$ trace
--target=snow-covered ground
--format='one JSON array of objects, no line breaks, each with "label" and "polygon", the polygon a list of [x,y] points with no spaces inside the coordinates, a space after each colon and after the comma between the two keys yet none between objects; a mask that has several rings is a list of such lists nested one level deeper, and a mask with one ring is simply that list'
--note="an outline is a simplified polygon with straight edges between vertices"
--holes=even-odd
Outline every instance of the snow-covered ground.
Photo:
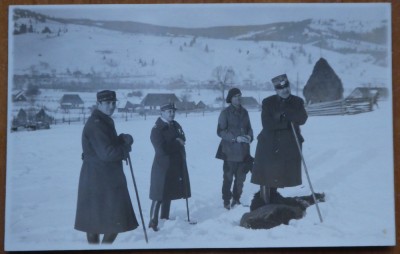
[{"label": "snow-covered ground", "polygon": [[[310,117],[301,130],[305,139],[303,150],[314,190],[326,193],[326,202],[319,204],[324,222],[320,223],[315,206],[308,207],[306,217],[269,230],[251,230],[240,227],[239,222],[243,214],[249,211],[248,207],[237,207],[229,211],[223,209],[221,196],[222,176],[222,161],[214,158],[219,141],[215,131],[219,112],[208,112],[204,114],[178,114],[176,119],[184,128],[187,138],[186,149],[193,197],[189,200],[191,217],[199,222],[190,226],[186,221],[186,200],[172,201],[171,215],[175,220],[161,221],[159,233],[148,230],[149,244],[145,242],[142,227],[119,235],[112,246],[91,246],[87,244],[85,234],[73,229],[74,224],[78,183],[81,164],[81,143],[82,122],[69,125],[53,125],[50,130],[9,132],[7,140],[7,161],[5,250],[46,250],[108,248],[131,249],[256,247],[395,245],[392,107],[390,92],[388,101],[381,101],[373,112],[350,116]],[[166,92],[166,85],[182,80],[190,84],[203,84],[215,79],[211,74],[217,66],[231,66],[235,71],[235,86],[250,81],[265,90],[267,82],[278,74],[287,73],[292,85],[292,94],[299,85],[299,95],[311,74],[316,61],[321,57],[326,59],[342,81],[345,97],[357,86],[384,86],[391,92],[391,38],[387,38],[387,45],[358,43],[351,41],[329,41],[337,48],[347,48],[354,45],[363,50],[376,48],[386,52],[383,66],[376,65],[369,54],[343,54],[318,48],[314,45],[285,42],[226,40],[198,37],[195,44],[188,48],[192,36],[172,37],[123,33],[85,26],[47,22],[36,28],[41,30],[45,26],[61,29],[60,36],[41,34],[12,35],[13,25],[11,21],[9,39],[9,102],[14,88],[12,74],[50,74],[62,79],[75,72],[93,73],[120,83],[165,85],[165,90],[143,89],[143,96],[150,92]],[[150,201],[148,197],[151,165],[154,153],[149,137],[157,116],[135,117],[127,121],[116,114],[116,131],[133,134],[135,141],[131,155],[146,227],[149,220]],[[341,23],[332,23],[340,31],[372,30],[390,15],[390,8],[384,6],[365,22],[351,23],[350,27]],[[34,107],[47,106],[51,115],[57,114],[59,100],[65,91],[46,91],[42,89]],[[212,105],[220,94],[216,91],[197,90],[197,86],[191,86],[192,91],[174,91],[179,98],[186,92],[196,104],[199,100]],[[301,186],[279,190],[285,196],[310,195],[310,190],[305,175]],[[248,205],[259,187],[250,183],[248,174],[241,202]],[[139,213],[128,166],[124,165],[133,204],[139,221]],[[251,111],[250,115],[255,135],[261,130],[260,111]],[[128,98],[127,93],[132,91],[117,90],[122,106],[128,101],[139,103],[141,98]],[[271,91],[249,91],[242,94],[260,100],[269,95]],[[94,103],[94,93],[81,93],[86,108]],[[19,106],[9,103],[8,122],[17,114]],[[329,25],[319,22],[312,27],[331,29]],[[254,155],[257,140],[251,146]],[[23,19],[19,22],[31,22]]]},{"label": "snow-covered ground", "polygon": [[[142,225],[133,231],[120,234],[112,246],[93,246],[87,244],[85,234],[73,229],[75,214],[78,182],[81,164],[81,140],[82,124],[52,126],[50,130],[31,131],[8,133],[5,250],[82,249],[105,248],[132,249],[185,248],[263,247],[395,245],[395,237],[393,170],[392,106],[390,101],[382,101],[373,112],[350,116],[310,117],[302,129],[305,140],[303,150],[314,190],[326,193],[326,202],[319,204],[324,222],[320,223],[315,205],[309,207],[303,219],[290,221],[289,225],[282,225],[269,230],[253,230],[240,227],[239,223],[243,214],[249,211],[248,207],[241,206],[228,211],[223,208],[221,196],[222,174],[222,162],[214,158],[219,141],[216,132],[218,112],[186,116],[178,113],[176,119],[184,128],[187,138],[186,151],[193,196],[189,200],[191,217],[199,222],[195,225],[186,223],[186,209],[185,200],[172,201],[171,210],[172,220],[160,222],[160,232],[154,232],[146,228],[150,243],[145,243]],[[147,227],[151,202],[149,198],[150,171],[154,153],[149,137],[157,116],[150,116],[146,120],[141,118],[126,122],[120,119],[116,121],[117,131],[131,134],[136,138],[131,155],[145,223]],[[310,189],[304,175],[302,186],[279,190],[284,196],[309,195]],[[241,201],[245,204],[250,204],[253,194],[258,190],[258,186],[251,184],[248,175]],[[129,169],[125,164],[125,171],[134,208],[139,222],[140,218]],[[257,135],[261,129],[260,111],[251,111],[250,116],[254,131]],[[256,141],[251,145],[254,156]]]}]

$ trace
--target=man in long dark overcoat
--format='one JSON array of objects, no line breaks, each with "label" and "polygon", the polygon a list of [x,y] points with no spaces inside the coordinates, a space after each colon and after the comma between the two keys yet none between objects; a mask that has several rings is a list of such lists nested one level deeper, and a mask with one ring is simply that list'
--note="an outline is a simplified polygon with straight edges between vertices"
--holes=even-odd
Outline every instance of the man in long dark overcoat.
[{"label": "man in long dark overcoat", "polygon": [[251,181],[252,183],[260,185],[260,192],[261,196],[266,203],[274,202],[274,199],[279,197],[278,188],[297,186],[302,184],[301,171],[301,156],[292,128],[292,123],[298,138],[300,147],[304,140],[300,132],[300,125],[304,124],[308,117],[304,105],[304,101],[299,97],[292,95],[290,91],[290,85],[285,73],[272,79],[276,91],[276,95],[265,98],[262,103],[262,124],[263,128],[257,138],[258,142],[256,149],[254,164]]},{"label": "man in long dark overcoat", "polygon": [[112,243],[116,238],[118,233],[133,230],[138,227],[138,223],[131,202],[123,169],[122,161],[128,157],[133,141],[132,135],[124,134],[117,135],[113,120],[111,117],[116,107],[116,95],[114,91],[105,90],[97,93],[97,109],[94,110],[85,125],[82,136],[83,160],[79,182],[75,229],[87,233],[87,239],[89,243],[94,244],[100,243],[99,235],[104,234],[102,243]]},{"label": "man in long dark overcoat", "polygon": [[152,201],[149,227],[155,231],[159,231],[158,224],[159,211],[161,206],[161,219],[169,219],[170,208],[171,200],[186,198],[191,196],[190,184],[186,161],[185,143],[186,139],[184,133],[180,124],[174,120],[176,109],[174,103],[169,103],[160,107],[161,115],[156,121],[155,125],[152,130],[150,138],[155,151],[151,173],[150,194],[149,196]]}]

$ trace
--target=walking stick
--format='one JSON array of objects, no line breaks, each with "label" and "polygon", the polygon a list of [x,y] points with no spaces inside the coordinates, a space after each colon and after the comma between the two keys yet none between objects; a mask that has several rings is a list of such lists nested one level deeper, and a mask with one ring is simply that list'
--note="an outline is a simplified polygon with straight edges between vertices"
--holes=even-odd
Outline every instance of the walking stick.
[{"label": "walking stick", "polygon": [[130,154],[128,154],[128,157],[127,157],[130,168],[130,170],[134,186],[135,191],[138,204],[138,206],[142,223],[143,228],[145,237],[146,243],[148,243],[148,239],[146,229],[144,222],[141,206],[138,193],[137,187],[134,175],[131,161]]},{"label": "walking stick", "polygon": [[314,200],[316,206],[320,221],[322,223],[323,221],[318,204],[311,182],[308,172],[308,170],[303,155],[298,138],[293,124],[291,121],[291,127],[294,135],[299,152],[303,163],[304,168],[307,178],[312,194],[312,196]]},{"label": "walking stick", "polygon": [[187,184],[185,176],[183,176],[184,182],[184,188],[185,194],[186,204],[187,216],[189,224],[193,224],[191,225],[197,224],[197,221],[192,221],[190,220],[189,211],[188,199],[187,195],[188,197],[187,192]]},{"label": "walking stick", "polygon": [[184,170],[185,166],[187,168],[185,152],[184,152],[182,148],[181,153],[183,161],[182,166],[182,175],[183,181],[184,187],[183,185],[185,195],[186,203],[187,216],[189,224],[193,225],[197,224],[197,221],[191,221],[190,218],[189,213],[188,196],[187,189],[188,185],[187,184],[187,180],[184,174]]},{"label": "walking stick", "polygon": [[186,206],[187,214],[188,222],[191,224],[189,213],[188,199],[186,196],[185,200],[186,198]]}]

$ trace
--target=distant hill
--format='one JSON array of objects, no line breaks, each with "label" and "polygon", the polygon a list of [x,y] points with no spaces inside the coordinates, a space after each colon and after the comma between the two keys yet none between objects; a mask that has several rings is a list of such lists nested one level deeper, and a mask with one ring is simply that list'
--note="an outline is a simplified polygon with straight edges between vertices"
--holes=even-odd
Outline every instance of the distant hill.
[{"label": "distant hill", "polygon": [[186,28],[161,26],[129,21],[108,21],[84,19],[69,19],[46,16],[29,10],[21,9],[16,9],[13,16],[14,21],[20,18],[34,18],[41,22],[48,20],[52,20],[64,24],[73,24],[97,27],[105,29],[130,33],[137,33],[149,35],[168,36],[195,36],[219,39],[233,39],[238,38],[243,40],[266,41],[279,41],[303,43],[315,42],[322,39],[327,40],[332,39],[353,40],[379,44],[383,45],[387,43],[387,20],[383,20],[377,23],[371,24],[365,24],[360,21],[347,21],[347,22],[332,20],[315,20],[309,19],[296,22],[283,22],[260,25],[232,26],[221,26],[202,28]]},{"label": "distant hill", "polygon": [[13,32],[13,46],[17,48],[13,54],[15,86],[26,86],[29,82],[39,86],[74,87],[129,86],[138,85],[155,87],[161,85],[174,88],[189,84],[213,87],[212,71],[218,66],[231,66],[235,71],[235,85],[245,85],[257,89],[261,87],[270,87],[270,77],[285,72],[298,87],[302,88],[311,74],[315,62],[322,57],[328,60],[342,80],[345,86],[353,87],[365,84],[388,84],[386,69],[388,65],[388,21],[357,21],[317,20],[309,19],[293,22],[283,22],[260,25],[222,26],[199,28],[186,28],[161,26],[129,21],[112,21],[81,19],[68,19],[43,15],[28,9],[14,9],[12,26]]}]

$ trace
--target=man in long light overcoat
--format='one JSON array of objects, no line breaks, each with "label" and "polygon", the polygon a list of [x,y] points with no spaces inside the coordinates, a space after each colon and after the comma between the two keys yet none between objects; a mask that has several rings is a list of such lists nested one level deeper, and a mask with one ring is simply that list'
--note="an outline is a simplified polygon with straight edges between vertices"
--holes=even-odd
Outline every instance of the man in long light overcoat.
[{"label": "man in long light overcoat", "polygon": [[116,238],[118,233],[133,230],[138,227],[138,223],[131,202],[128,191],[126,179],[124,174],[122,161],[127,158],[130,151],[133,140],[132,136],[128,134],[121,134],[118,136],[111,116],[116,108],[116,95],[114,91],[105,90],[97,93],[97,108],[93,111],[91,116],[86,123],[82,134],[83,162],[79,182],[75,229],[87,233],[87,239],[89,243],[94,244],[100,243],[99,235],[104,234],[102,243],[112,243]]},{"label": "man in long light overcoat", "polygon": [[161,106],[161,116],[157,119],[150,136],[151,142],[154,148],[155,152],[151,173],[150,194],[150,198],[152,201],[149,227],[155,231],[159,231],[158,222],[159,212],[161,207],[160,219],[169,219],[171,200],[186,198],[191,196],[190,184],[186,160],[185,144],[186,140],[185,135],[181,126],[178,122],[174,120],[176,108],[172,102]]},{"label": "man in long light overcoat", "polygon": [[292,124],[299,140],[300,147],[304,140],[301,134],[299,126],[304,124],[308,117],[304,105],[304,101],[299,97],[292,95],[290,91],[290,85],[285,73],[272,79],[276,91],[276,95],[265,98],[262,103],[262,124],[263,128],[257,138],[258,140],[255,157],[254,166],[252,174],[251,182],[260,185],[260,193],[265,203],[270,203],[280,196],[276,189],[279,188],[296,186],[302,184],[301,171],[301,156],[292,128]]}]

